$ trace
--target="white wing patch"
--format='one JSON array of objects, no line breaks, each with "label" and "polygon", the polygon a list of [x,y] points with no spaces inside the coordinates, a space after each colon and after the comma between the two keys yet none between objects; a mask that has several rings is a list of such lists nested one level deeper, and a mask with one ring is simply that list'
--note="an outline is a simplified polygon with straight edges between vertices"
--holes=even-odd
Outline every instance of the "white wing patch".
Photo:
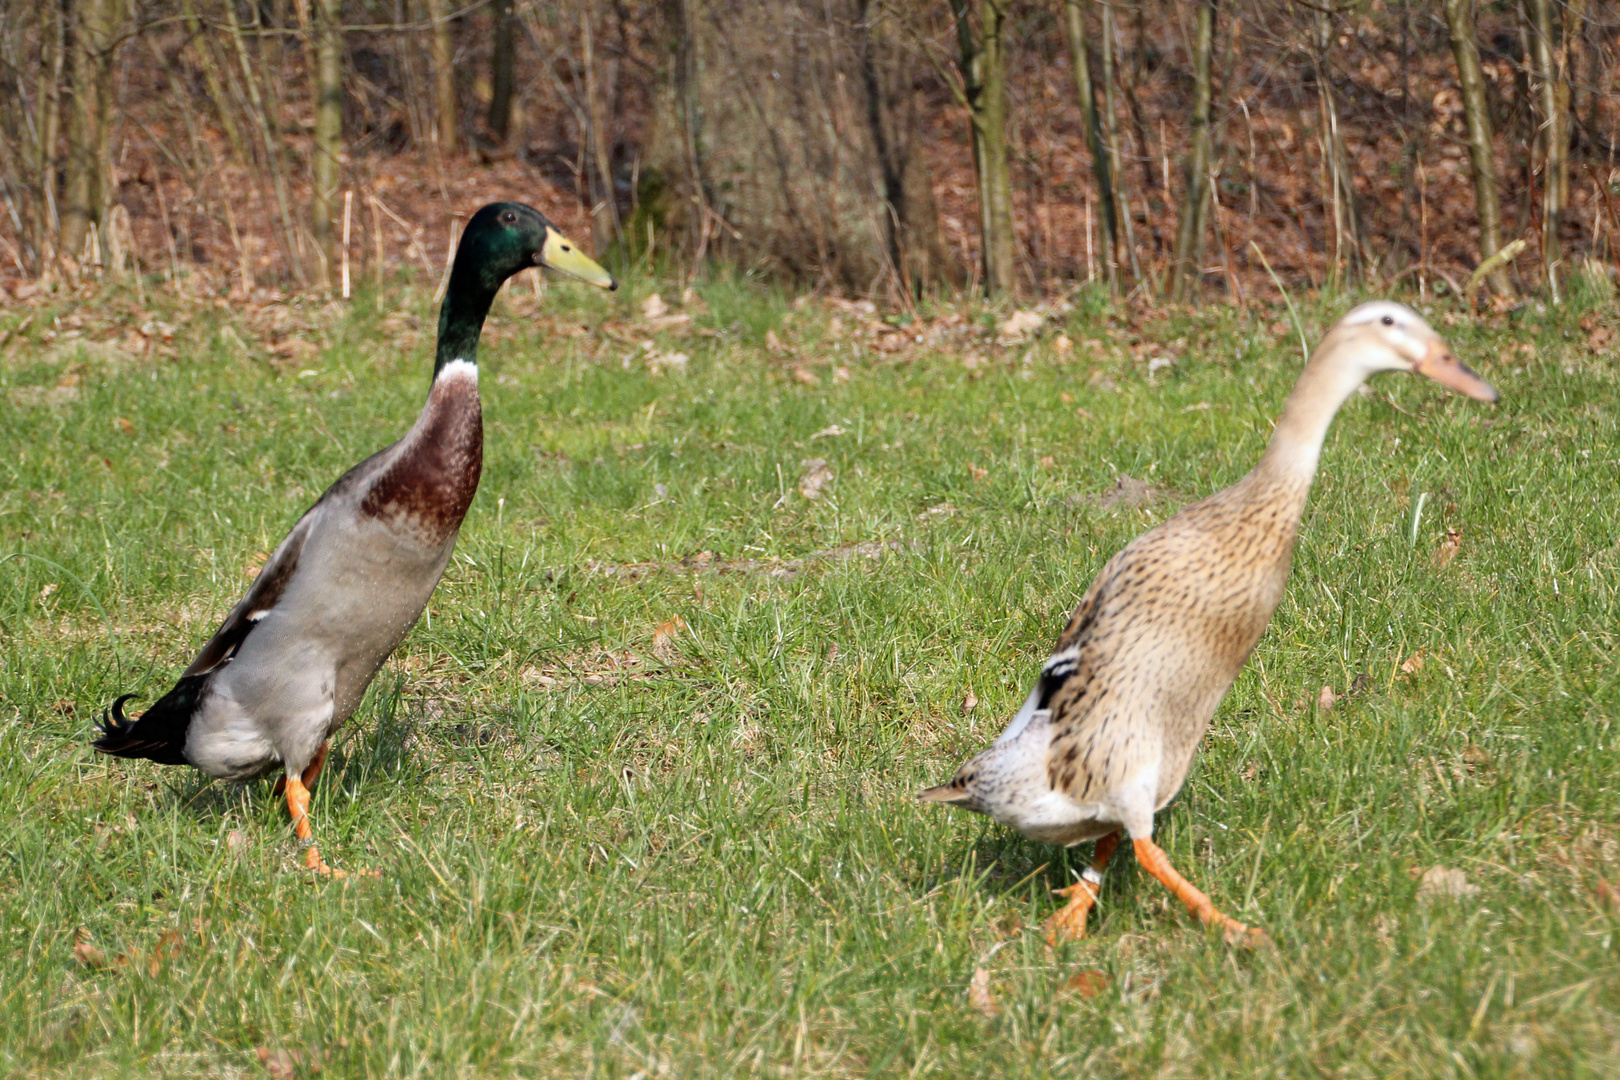
[{"label": "white wing patch", "polygon": [[1002,734],[995,741],[994,746],[1010,742],[1019,737],[1038,713],[1046,712],[1039,708],[1039,700],[1040,688],[1038,683]]},{"label": "white wing patch", "polygon": [[1049,710],[1042,707],[1042,691],[1049,679],[1061,681],[1076,671],[1078,666],[1079,646],[1071,646],[1052,655],[1043,667],[1041,675],[1024,704],[995,742],[996,746],[1017,739],[1037,716],[1044,718]]}]

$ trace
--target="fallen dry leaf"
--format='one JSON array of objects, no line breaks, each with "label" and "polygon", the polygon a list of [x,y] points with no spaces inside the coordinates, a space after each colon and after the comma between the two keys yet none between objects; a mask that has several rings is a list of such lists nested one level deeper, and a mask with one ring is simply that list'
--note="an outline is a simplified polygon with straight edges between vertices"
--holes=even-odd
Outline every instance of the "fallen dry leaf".
[{"label": "fallen dry leaf", "polygon": [[798,490],[803,497],[810,500],[819,499],[827,485],[833,480],[834,475],[825,459],[809,458],[802,461]]},{"label": "fallen dry leaf", "polygon": [[969,463],[969,469],[971,474],[976,481],[985,479],[989,474],[989,470],[981,467],[974,463]]},{"label": "fallen dry leaf", "polygon": [[804,366],[795,366],[791,373],[794,380],[806,386],[816,386],[820,384],[821,378]]},{"label": "fallen dry leaf", "polygon": [[1108,975],[1100,969],[1086,969],[1073,974],[1065,983],[1065,988],[1087,999],[1097,996],[1107,988],[1111,981]]},{"label": "fallen dry leaf", "polygon": [[976,354],[970,354],[962,355],[959,362],[965,369],[971,372],[976,370],[984,365],[985,361],[983,357]]},{"label": "fallen dry leaf", "polygon": [[179,955],[183,948],[183,941],[178,931],[173,929],[168,929],[161,934],[157,944],[146,956],[148,973],[154,977],[158,975],[166,961]]},{"label": "fallen dry leaf", "polygon": [[999,1011],[990,988],[990,974],[987,968],[975,968],[969,985],[968,996],[970,1005],[984,1016],[994,1018]]},{"label": "fallen dry leaf", "polygon": [[1613,331],[1607,326],[1597,326],[1589,334],[1587,340],[1588,346],[1594,351],[1603,351],[1613,339]]},{"label": "fallen dry leaf", "polygon": [[810,436],[811,440],[822,438],[840,436],[848,433],[839,424],[832,424],[825,428],[819,430]]},{"label": "fallen dry leaf", "polygon": [[[645,360],[649,374],[659,376],[669,372],[685,374],[690,360],[689,355],[682,352],[673,352],[660,350],[655,347],[648,351]],[[652,345],[649,341],[644,345]]]},{"label": "fallen dry leaf", "polygon": [[764,339],[765,345],[769,352],[778,353],[785,351],[784,347],[777,334],[772,330],[767,330]]},{"label": "fallen dry leaf", "polygon": [[850,369],[845,366],[840,366],[835,369],[833,377],[834,383],[843,384],[850,382],[852,377]]},{"label": "fallen dry leaf", "polygon": [[1031,310],[1019,310],[1012,315],[1000,325],[999,330],[1002,337],[1014,340],[1021,339],[1031,332],[1040,328],[1044,320],[1043,316]]},{"label": "fallen dry leaf", "polygon": [[75,943],[71,951],[75,960],[87,967],[96,969],[108,967],[110,962],[105,953],[89,940],[89,932],[85,927],[78,927],[75,932]]},{"label": "fallen dry leaf", "polygon": [[128,434],[134,432],[134,426],[132,422],[126,418],[122,417],[115,417],[113,423],[122,432]]},{"label": "fallen dry leaf", "polygon": [[1060,333],[1054,340],[1052,344],[1054,352],[1060,355],[1068,354],[1073,348],[1073,341],[1065,334]]},{"label": "fallen dry leaf", "polygon": [[1403,674],[1410,675],[1422,670],[1425,664],[1425,658],[1426,646],[1420,648],[1410,656],[1404,660],[1400,666],[1400,670]]},{"label": "fallen dry leaf", "polygon": [[1433,555],[1433,562],[1436,568],[1444,568],[1454,559],[1460,550],[1461,542],[1461,534],[1459,530],[1454,528],[1448,528],[1445,538],[1440,542]]},{"label": "fallen dry leaf", "polygon": [[1317,697],[1317,706],[1321,711],[1326,712],[1333,709],[1337,701],[1337,696],[1331,686],[1323,685]]},{"label": "fallen dry leaf", "polygon": [[961,708],[964,714],[970,713],[977,707],[979,700],[970,688],[962,699]]},{"label": "fallen dry leaf", "polygon": [[654,292],[646,297],[641,304],[641,309],[643,316],[649,319],[661,318],[666,315],[669,309],[667,304],[658,293]]},{"label": "fallen dry leaf", "polygon": [[248,838],[245,832],[237,828],[229,831],[226,837],[226,843],[227,849],[233,857],[240,859],[245,857],[248,846]]},{"label": "fallen dry leaf", "polygon": [[[304,1063],[305,1055],[300,1053],[283,1049],[274,1049],[261,1045],[255,1049],[255,1055],[273,1080],[294,1080],[299,1074],[299,1069]],[[312,1063],[309,1071],[313,1073],[320,1070]]]},{"label": "fallen dry leaf", "polygon": [[1620,890],[1602,878],[1598,878],[1594,891],[1599,902],[1616,913],[1620,913]]},{"label": "fallen dry leaf", "polygon": [[1046,455],[1041,458],[1038,463],[1041,468],[1049,471],[1055,467],[1055,458],[1051,455]]},{"label": "fallen dry leaf", "polygon": [[1479,887],[1469,882],[1462,870],[1440,866],[1434,866],[1423,872],[1420,881],[1418,896],[1420,901],[1447,900],[1460,899],[1475,895],[1479,892]]}]

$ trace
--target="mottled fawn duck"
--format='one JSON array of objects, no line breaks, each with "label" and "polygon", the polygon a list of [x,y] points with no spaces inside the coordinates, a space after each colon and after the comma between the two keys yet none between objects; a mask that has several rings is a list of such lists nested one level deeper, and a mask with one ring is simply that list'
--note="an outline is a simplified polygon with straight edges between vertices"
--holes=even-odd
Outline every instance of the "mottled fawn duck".
[{"label": "mottled fawn duck", "polygon": [[1036,840],[1067,845],[1096,840],[1093,862],[1076,883],[1060,892],[1069,902],[1048,921],[1049,938],[1082,936],[1106,865],[1123,832],[1130,837],[1138,861],[1205,923],[1221,928],[1229,942],[1260,943],[1266,935],[1220,912],[1208,897],[1179,874],[1152,838],[1154,815],[1177,794],[1212,715],[1262,635],[1283,594],[1300,521],[1327,429],[1340,405],[1369,377],[1383,371],[1413,371],[1479,401],[1496,402],[1497,391],[1461,363],[1419,315],[1399,303],[1377,302],[1358,306],[1331,329],[1306,363],[1257,466],[1237,483],[1186,508],[1129,544],[1105,565],[1072,614],[1024,705],[992,746],[962,765],[950,782],[919,793],[923,802],[953,804],[991,817]]}]

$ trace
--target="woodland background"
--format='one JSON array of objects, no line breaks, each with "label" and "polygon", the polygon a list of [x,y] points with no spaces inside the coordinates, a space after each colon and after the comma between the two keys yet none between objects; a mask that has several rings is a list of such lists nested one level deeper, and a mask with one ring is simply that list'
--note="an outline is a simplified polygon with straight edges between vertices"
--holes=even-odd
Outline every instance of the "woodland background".
[{"label": "woodland background", "polygon": [[0,277],[15,294],[88,276],[153,275],[239,295],[343,292],[404,263],[438,277],[460,220],[491,197],[530,201],[621,268],[639,259],[684,276],[724,268],[897,303],[936,290],[1047,296],[1092,280],[1144,296],[1245,302],[1258,293],[1350,285],[1459,293],[1487,255],[1509,248],[1479,279],[1502,304],[1530,291],[1555,301],[1583,277],[1609,278],[1619,189],[1615,63],[1620,14],[1609,0],[1290,2],[1280,0],[285,0],[4,0],[0,10]]}]

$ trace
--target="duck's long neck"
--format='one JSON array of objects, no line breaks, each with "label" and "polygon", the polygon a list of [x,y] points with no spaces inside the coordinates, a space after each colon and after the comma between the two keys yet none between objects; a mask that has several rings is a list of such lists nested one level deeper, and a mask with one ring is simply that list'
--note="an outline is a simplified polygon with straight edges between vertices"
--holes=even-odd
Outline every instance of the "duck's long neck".
[{"label": "duck's long neck", "polygon": [[460,273],[461,267],[457,266],[452,275],[446,297],[441,307],[438,329],[438,341],[434,373],[436,380],[448,364],[459,361],[476,366],[478,346],[482,328],[495,295],[494,291]]},{"label": "duck's long neck", "polygon": [[1250,476],[1258,482],[1299,489],[1302,500],[1315,475],[1324,439],[1336,412],[1364,380],[1360,367],[1329,355],[1335,351],[1330,343],[1324,343],[1310,359],[1285,404],[1267,448]]}]

